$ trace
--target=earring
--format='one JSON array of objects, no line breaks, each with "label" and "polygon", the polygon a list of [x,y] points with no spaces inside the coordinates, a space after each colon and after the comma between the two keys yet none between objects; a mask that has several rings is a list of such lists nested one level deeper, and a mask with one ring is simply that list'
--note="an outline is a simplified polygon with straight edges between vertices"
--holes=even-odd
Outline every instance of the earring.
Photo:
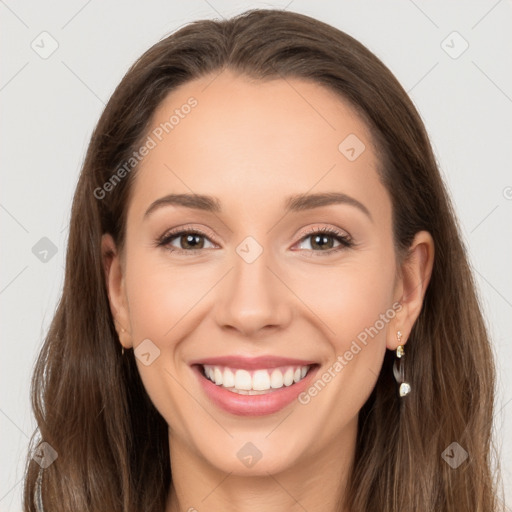
[{"label": "earring", "polygon": [[[396,358],[394,362],[393,369],[394,378],[399,385],[399,393],[400,397],[403,397],[410,393],[411,387],[409,383],[405,382],[405,377],[404,360],[403,360],[405,353],[403,345],[399,344],[396,350]],[[401,342],[402,335],[401,331],[397,331],[397,339],[399,343]]]}]

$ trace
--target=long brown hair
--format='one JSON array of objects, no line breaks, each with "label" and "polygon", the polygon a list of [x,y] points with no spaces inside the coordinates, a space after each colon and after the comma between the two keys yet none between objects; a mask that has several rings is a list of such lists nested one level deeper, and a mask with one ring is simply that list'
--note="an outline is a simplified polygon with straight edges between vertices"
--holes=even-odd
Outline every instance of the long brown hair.
[{"label": "long brown hair", "polygon": [[[393,232],[397,255],[404,255],[418,230],[427,230],[434,238],[436,253],[433,270],[422,308],[407,345],[407,369],[413,392],[403,400],[398,399],[392,369],[394,354],[388,350],[374,390],[360,412],[356,454],[344,505],[352,512],[394,511],[437,512],[494,512],[499,508],[492,434],[495,376],[492,350],[456,219],[420,116],[398,81],[379,59],[350,35],[299,13],[257,9],[224,21],[205,20],[191,23],[153,46],[131,67],[111,97],[92,136],[74,196],[62,296],[35,367],[32,383],[32,404],[39,431],[34,434],[27,464],[24,492],[24,511],[36,511],[37,478],[42,470],[41,497],[46,511],[163,512],[171,478],[167,424],[150,401],[139,376],[132,350],[122,356],[109,305],[102,263],[100,242],[102,234],[110,232],[120,249],[123,245],[127,207],[136,167],[100,199],[97,193],[146,138],[151,116],[164,97],[179,85],[208,74],[213,77],[226,68],[262,80],[294,77],[313,81],[334,91],[356,108],[372,132],[379,152],[380,176],[390,195],[393,207]],[[59,455],[45,470],[29,456],[40,441],[47,442]],[[441,454],[455,441],[468,453],[468,459],[456,470],[446,463]]]}]

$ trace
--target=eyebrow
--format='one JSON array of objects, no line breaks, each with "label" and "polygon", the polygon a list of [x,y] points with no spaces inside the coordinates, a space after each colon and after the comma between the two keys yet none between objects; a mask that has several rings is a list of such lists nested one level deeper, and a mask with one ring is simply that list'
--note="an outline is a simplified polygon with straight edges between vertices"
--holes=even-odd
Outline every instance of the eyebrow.
[{"label": "eyebrow", "polygon": [[[354,198],[343,193],[331,192],[333,193],[300,194],[289,196],[284,203],[285,213],[302,211],[335,204],[346,204],[357,208],[365,214],[373,222],[371,214],[366,206]],[[170,194],[154,201],[145,212],[144,218],[146,218],[157,209],[166,206],[178,206],[210,212],[217,213],[222,213],[221,203],[219,199],[212,196],[197,194]]]}]

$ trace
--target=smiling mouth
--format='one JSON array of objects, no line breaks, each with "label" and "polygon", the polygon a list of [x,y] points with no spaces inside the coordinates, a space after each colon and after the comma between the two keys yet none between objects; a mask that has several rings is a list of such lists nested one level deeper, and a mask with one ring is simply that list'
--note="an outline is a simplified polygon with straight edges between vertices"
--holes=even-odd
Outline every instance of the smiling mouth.
[{"label": "smiling mouth", "polygon": [[207,379],[218,386],[231,392],[243,395],[259,395],[271,393],[283,388],[292,386],[304,379],[313,365],[287,365],[279,367],[266,369],[259,369],[251,371],[244,369],[240,369],[224,366],[204,364],[200,366],[202,370],[202,375]]}]

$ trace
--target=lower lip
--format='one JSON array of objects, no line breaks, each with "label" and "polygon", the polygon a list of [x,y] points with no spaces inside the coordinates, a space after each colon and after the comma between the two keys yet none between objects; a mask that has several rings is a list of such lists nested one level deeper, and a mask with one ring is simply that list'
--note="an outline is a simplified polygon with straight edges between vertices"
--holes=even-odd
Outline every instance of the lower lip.
[{"label": "lower lip", "polygon": [[304,379],[290,386],[285,386],[265,394],[257,395],[243,395],[229,391],[222,387],[215,384],[205,377],[202,372],[202,366],[195,365],[191,368],[195,371],[204,390],[212,402],[224,410],[232,414],[243,416],[252,416],[272,414],[279,411],[294,401],[309,385],[319,367],[317,365],[311,368]]}]

